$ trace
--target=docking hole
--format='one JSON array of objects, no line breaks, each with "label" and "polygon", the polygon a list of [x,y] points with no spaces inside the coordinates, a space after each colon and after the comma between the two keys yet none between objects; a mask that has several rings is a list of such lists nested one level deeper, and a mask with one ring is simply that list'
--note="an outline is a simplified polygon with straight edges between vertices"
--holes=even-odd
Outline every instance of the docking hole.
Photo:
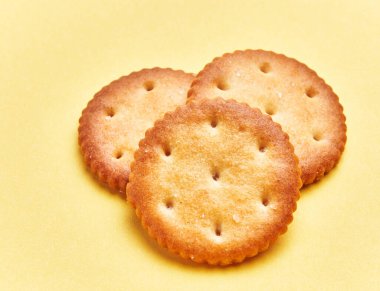
[{"label": "docking hole", "polygon": [[259,151],[261,152],[265,152],[266,150],[266,146],[264,144],[260,144],[259,147]]},{"label": "docking hole", "polygon": [[262,204],[265,206],[266,206],[270,203],[269,202],[268,198],[264,197],[262,200]]},{"label": "docking hole", "polygon": [[222,80],[217,80],[216,83],[217,88],[220,90],[225,91],[229,89],[229,87],[226,81]]},{"label": "docking hole", "polygon": [[221,236],[222,234],[222,230],[221,225],[220,223],[216,223],[215,226],[215,235],[217,236]]},{"label": "docking hole", "polygon": [[123,152],[120,150],[119,150],[115,153],[114,157],[117,159],[119,159],[123,156]]},{"label": "docking hole", "polygon": [[152,81],[147,81],[144,83],[144,87],[146,91],[152,91],[154,88],[154,82]]},{"label": "docking hole", "polygon": [[265,108],[265,112],[269,115],[273,115],[275,114],[275,110],[273,106],[270,104],[268,104]]},{"label": "docking hole", "polygon": [[214,170],[212,174],[212,177],[214,181],[218,181],[220,176],[219,171],[218,170]]},{"label": "docking hole", "polygon": [[109,117],[113,117],[115,114],[115,110],[111,107],[110,107],[106,109],[106,116]]},{"label": "docking hole", "polygon": [[260,65],[260,70],[261,72],[266,74],[270,72],[271,70],[270,64],[266,62]]},{"label": "docking hole", "polygon": [[315,97],[318,93],[319,92],[315,89],[316,88],[310,87],[306,89],[306,92],[305,92],[308,97],[311,98]]},{"label": "docking hole", "polygon": [[321,139],[321,134],[319,133],[314,133],[313,135],[313,139],[316,141],[320,141]]},{"label": "docking hole", "polygon": [[173,207],[173,201],[170,197],[170,199],[168,199],[165,201],[165,205],[167,209],[172,209]]},{"label": "docking hole", "polygon": [[216,118],[214,118],[212,119],[210,124],[212,128],[215,128],[217,126],[218,122]]},{"label": "docking hole", "polygon": [[171,155],[171,150],[169,146],[170,145],[164,145],[163,147],[163,151],[166,157],[172,156]]}]

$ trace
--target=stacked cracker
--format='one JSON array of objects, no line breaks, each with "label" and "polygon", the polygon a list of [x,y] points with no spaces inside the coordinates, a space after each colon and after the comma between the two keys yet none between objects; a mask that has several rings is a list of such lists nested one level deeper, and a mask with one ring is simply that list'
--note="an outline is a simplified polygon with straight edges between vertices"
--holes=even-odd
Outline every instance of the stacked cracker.
[{"label": "stacked cracker", "polygon": [[301,186],[312,183],[320,179],[336,165],[343,151],[346,140],[346,128],[343,110],[335,93],[316,73],[300,62],[282,55],[262,50],[235,51],[215,59],[196,76],[179,71],[158,68],[142,70],[120,79],[103,88],[89,103],[80,120],[79,141],[86,163],[97,178],[111,189],[125,192],[147,232],[163,247],[195,262],[222,265],[237,263],[266,249],[281,234],[287,231],[287,226],[292,220]]}]

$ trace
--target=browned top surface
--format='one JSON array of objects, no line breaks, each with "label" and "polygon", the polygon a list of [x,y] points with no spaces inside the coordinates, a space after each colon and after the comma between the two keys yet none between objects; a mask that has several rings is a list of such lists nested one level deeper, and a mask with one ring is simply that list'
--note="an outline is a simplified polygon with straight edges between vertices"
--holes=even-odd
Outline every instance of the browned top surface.
[{"label": "browned top surface", "polygon": [[145,139],[141,141],[132,166],[130,182],[127,186],[127,197],[134,207],[143,224],[160,244],[185,257],[198,262],[207,262],[213,264],[227,264],[240,261],[265,249],[281,233],[285,231],[295,209],[301,183],[297,161],[287,135],[281,130],[280,126],[256,109],[233,101],[226,102],[221,99],[213,100],[204,100],[179,107],[175,112],[166,114],[163,120],[156,122],[154,127],[147,131]]},{"label": "browned top surface", "polygon": [[263,112],[271,115],[273,120],[280,123],[285,132],[289,134],[290,140],[300,161],[303,183],[308,184],[319,179],[336,164],[343,150],[346,139],[346,130],[345,119],[338,98],[332,90],[316,73],[300,62],[282,55],[260,50],[246,50],[228,54],[216,59],[201,71],[193,82],[189,95],[190,99],[221,97],[227,99],[234,99],[258,108]]},{"label": "browned top surface", "polygon": [[98,92],[85,109],[80,120],[79,133],[79,142],[86,162],[99,179],[112,189],[124,192],[130,170],[130,163],[133,158],[133,153],[137,149],[139,140],[144,137],[145,130],[152,126],[155,120],[162,117],[165,112],[173,110],[179,105],[185,103],[187,91],[194,75],[168,69],[155,68],[145,69],[131,74],[113,82]]}]

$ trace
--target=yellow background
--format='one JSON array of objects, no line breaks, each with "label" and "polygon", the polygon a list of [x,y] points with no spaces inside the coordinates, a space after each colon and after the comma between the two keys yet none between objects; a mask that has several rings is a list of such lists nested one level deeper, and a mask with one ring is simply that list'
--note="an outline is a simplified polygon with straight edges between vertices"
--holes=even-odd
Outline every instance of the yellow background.
[{"label": "yellow background", "polygon": [[[258,290],[262,289],[293,290],[359,290],[380,289],[380,146],[380,1],[117,1],[77,1],[28,1],[0,0],[0,290]],[[100,186],[86,170],[77,146],[77,127],[81,111],[96,92],[115,78],[146,67],[170,67],[196,73],[209,61],[223,53],[246,48],[260,48],[280,52],[306,63],[328,82],[339,96],[347,117],[348,140],[344,154],[337,168],[319,183],[303,190],[294,221],[285,235],[268,251],[240,265],[226,268],[213,268],[185,263],[158,247],[143,231],[130,206],[117,195]]]}]

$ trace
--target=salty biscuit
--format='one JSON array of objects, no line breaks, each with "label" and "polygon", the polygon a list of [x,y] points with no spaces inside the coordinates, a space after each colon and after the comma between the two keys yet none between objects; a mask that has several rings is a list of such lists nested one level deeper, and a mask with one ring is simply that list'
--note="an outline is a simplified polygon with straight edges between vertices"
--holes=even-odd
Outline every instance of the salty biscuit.
[{"label": "salty biscuit", "polygon": [[302,179],[304,184],[309,184],[320,179],[336,165],[344,149],[346,138],[346,132],[345,117],[337,96],[330,87],[310,68],[294,59],[289,58],[283,55],[261,50],[246,50],[227,54],[215,59],[202,70],[194,80],[188,95],[190,101],[209,96],[210,98],[219,97],[227,99],[233,98],[240,102],[246,103],[253,107],[258,107],[261,111],[271,115],[272,119],[280,124],[285,132],[289,134],[290,141],[294,146],[295,152],[299,159],[302,172]]},{"label": "salty biscuit", "polygon": [[131,166],[130,181],[127,186],[127,198],[136,209],[136,213],[147,231],[160,245],[181,256],[199,263],[205,262],[215,265],[226,265],[243,261],[247,257],[251,257],[264,250],[281,234],[285,232],[295,210],[300,188],[302,184],[297,158],[286,134],[282,131],[280,126],[258,110],[232,100],[226,101],[219,99],[213,100],[205,99],[178,108],[173,112],[167,114],[146,132],[145,138],[140,143]]},{"label": "salty biscuit", "polygon": [[138,147],[139,140],[144,137],[145,130],[152,126],[155,120],[162,117],[165,112],[173,110],[178,106],[186,103],[186,95],[194,75],[170,69],[154,68],[152,69],[144,69],[114,81],[97,93],[84,110],[79,122],[79,142],[86,164],[99,180],[107,185],[111,189],[124,193],[130,170],[130,163],[133,159],[133,153]]}]

